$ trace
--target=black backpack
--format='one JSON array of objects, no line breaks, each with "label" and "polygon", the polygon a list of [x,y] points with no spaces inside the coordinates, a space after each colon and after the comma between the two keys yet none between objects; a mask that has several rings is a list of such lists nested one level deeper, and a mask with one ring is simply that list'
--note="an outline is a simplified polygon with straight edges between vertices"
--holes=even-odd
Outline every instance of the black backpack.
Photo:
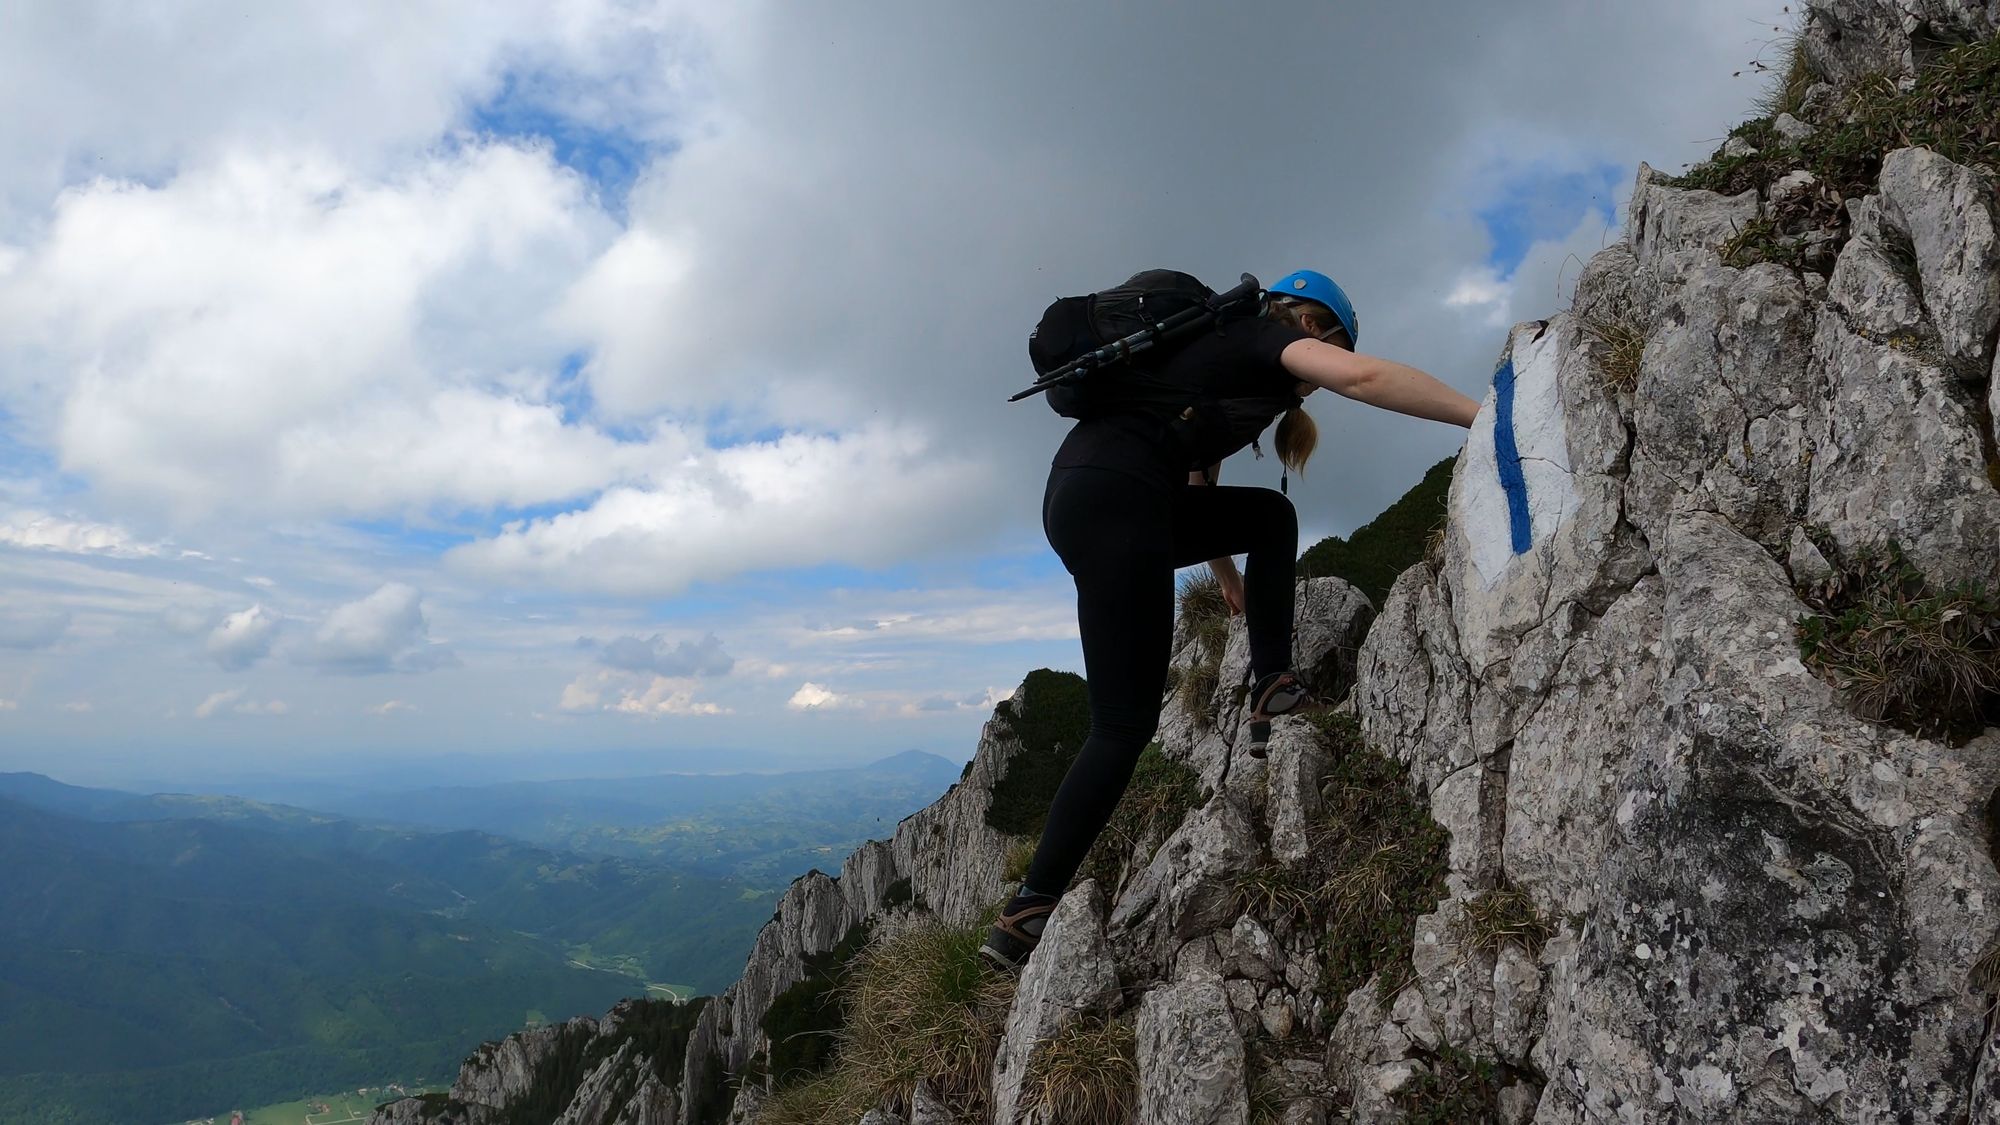
[{"label": "black backpack", "polygon": [[1010,402],[1043,392],[1057,415],[1083,420],[1119,414],[1142,414],[1158,418],[1192,468],[1209,466],[1246,446],[1257,447],[1257,438],[1273,419],[1301,401],[1296,398],[1249,397],[1217,398],[1170,379],[1166,360],[1202,330],[1261,309],[1262,291],[1255,278],[1245,273],[1238,287],[1221,295],[1189,274],[1168,270],[1147,270],[1136,274],[1117,287],[1095,293],[1058,299],[1047,308],[1029,338],[1029,357],[1039,377],[1034,386],[1013,396]]},{"label": "black backpack", "polygon": [[[1060,298],[1049,306],[1029,336],[1029,357],[1052,410],[1067,418],[1088,419],[1150,406],[1177,406],[1186,396],[1160,381],[1158,370],[1173,344],[1184,342],[1195,331],[1214,319],[1209,304],[1216,292],[1190,274],[1167,270],[1147,270],[1136,274],[1117,287],[1090,294]],[[1153,350],[1142,359],[1138,353]]]}]

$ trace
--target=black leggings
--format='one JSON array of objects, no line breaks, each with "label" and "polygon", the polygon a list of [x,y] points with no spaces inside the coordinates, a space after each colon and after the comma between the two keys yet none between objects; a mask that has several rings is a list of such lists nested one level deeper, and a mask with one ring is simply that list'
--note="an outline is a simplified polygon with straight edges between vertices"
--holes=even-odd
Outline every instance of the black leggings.
[{"label": "black leggings", "polygon": [[1047,537],[1075,581],[1091,718],[1089,734],[1055,796],[1025,883],[1036,893],[1062,895],[1123,794],[1139,755],[1157,729],[1171,652],[1176,568],[1246,552],[1245,593],[1253,677],[1287,669],[1291,656],[1297,524],[1292,503],[1279,492],[1264,488],[1182,485],[1165,490],[1127,474],[1091,466],[1052,470],[1044,498],[1043,519]]}]

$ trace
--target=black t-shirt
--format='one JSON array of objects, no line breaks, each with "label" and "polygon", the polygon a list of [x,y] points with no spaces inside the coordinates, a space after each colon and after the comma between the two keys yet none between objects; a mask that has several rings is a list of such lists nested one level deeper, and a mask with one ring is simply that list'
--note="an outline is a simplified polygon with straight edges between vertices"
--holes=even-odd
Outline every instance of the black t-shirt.
[{"label": "black t-shirt", "polygon": [[[1309,336],[1294,327],[1262,317],[1225,323],[1218,329],[1204,330],[1176,350],[1160,368],[1162,375],[1205,396],[1221,399],[1244,398],[1292,399],[1297,379],[1283,369],[1279,356],[1287,345]],[[1184,484],[1190,471],[1207,466],[1188,463],[1184,446],[1174,438],[1167,421],[1153,414],[1132,413],[1079,421],[1073,427],[1051,461],[1054,468],[1089,466],[1119,471],[1167,486]]]}]

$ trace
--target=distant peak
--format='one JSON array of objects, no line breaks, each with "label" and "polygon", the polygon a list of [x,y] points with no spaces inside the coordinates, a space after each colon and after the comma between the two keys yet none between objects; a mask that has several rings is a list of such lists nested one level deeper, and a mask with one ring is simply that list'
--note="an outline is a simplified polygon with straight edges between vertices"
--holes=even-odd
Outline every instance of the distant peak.
[{"label": "distant peak", "polygon": [[960,764],[933,753],[912,749],[870,762],[861,768],[869,770],[909,771],[914,770],[928,771],[942,769],[957,770]]}]

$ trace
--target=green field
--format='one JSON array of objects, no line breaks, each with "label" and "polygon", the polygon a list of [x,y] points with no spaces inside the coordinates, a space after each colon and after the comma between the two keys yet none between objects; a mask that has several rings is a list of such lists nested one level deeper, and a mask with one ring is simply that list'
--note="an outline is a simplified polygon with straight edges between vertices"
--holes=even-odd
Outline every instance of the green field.
[{"label": "green field", "polygon": [[[398,1089],[371,1087],[363,1093],[352,1090],[337,1094],[317,1095],[243,1112],[246,1125],[337,1125],[341,1123],[366,1121],[378,1105],[402,1097],[446,1089],[442,1087],[409,1086]],[[199,1119],[203,1124],[228,1125],[232,1115],[223,1114],[212,1118]]]}]

